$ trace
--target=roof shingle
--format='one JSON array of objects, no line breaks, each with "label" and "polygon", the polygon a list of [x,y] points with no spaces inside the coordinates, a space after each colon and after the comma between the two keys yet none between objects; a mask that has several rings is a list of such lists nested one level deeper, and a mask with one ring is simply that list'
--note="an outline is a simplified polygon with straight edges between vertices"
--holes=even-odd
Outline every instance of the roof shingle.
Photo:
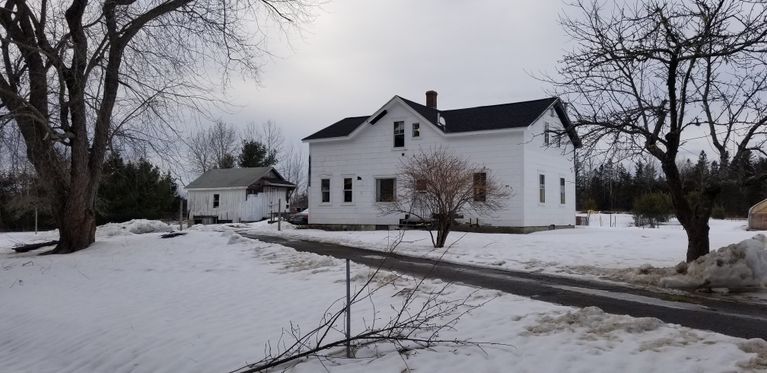
[{"label": "roof shingle", "polygon": [[255,167],[253,168],[243,168],[213,169],[207,171],[186,186],[186,189],[209,188],[245,188],[253,184],[267,174],[273,167]]},{"label": "roof shingle", "polygon": [[[456,133],[526,127],[532,124],[554,103],[558,115],[565,125],[570,136],[575,144],[579,146],[579,141],[569,122],[559,98],[553,97],[529,101],[447,110],[440,110],[416,103],[398,96],[403,102],[438,128],[445,133]],[[369,116],[345,118],[303,139],[310,140],[348,136],[363,123]]]}]

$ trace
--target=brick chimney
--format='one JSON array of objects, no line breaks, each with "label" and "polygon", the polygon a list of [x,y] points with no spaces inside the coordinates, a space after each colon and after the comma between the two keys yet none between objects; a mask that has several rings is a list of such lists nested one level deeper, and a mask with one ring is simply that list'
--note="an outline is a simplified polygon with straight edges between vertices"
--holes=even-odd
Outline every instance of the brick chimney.
[{"label": "brick chimney", "polygon": [[437,107],[437,97],[438,93],[434,90],[430,90],[425,93],[426,97],[426,106],[432,108],[436,109]]}]

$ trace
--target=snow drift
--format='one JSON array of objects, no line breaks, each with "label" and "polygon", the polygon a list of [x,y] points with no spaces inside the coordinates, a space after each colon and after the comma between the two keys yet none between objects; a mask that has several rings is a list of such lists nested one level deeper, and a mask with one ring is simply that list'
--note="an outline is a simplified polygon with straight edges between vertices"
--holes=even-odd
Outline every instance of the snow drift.
[{"label": "snow drift", "polygon": [[763,287],[767,287],[767,237],[762,234],[756,234],[753,238],[723,247],[700,258],[680,268],[681,274],[662,278],[659,283],[664,287],[677,288],[698,288],[702,287],[736,289],[743,289]]},{"label": "snow drift", "polygon": [[97,227],[97,234],[108,237],[133,234],[142,234],[160,232],[170,232],[174,230],[167,224],[161,221],[156,220],[138,219],[134,219],[129,221],[120,223],[108,223]]}]

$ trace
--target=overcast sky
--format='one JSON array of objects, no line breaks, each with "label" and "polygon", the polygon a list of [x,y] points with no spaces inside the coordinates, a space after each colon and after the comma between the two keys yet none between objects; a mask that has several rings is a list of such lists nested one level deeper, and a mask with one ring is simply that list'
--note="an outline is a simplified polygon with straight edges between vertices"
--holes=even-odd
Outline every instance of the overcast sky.
[{"label": "overcast sky", "polygon": [[289,44],[281,37],[272,38],[268,47],[277,57],[265,61],[259,84],[235,78],[227,93],[228,100],[235,105],[231,114],[221,113],[223,119],[236,125],[273,120],[282,128],[288,142],[298,143],[300,139],[344,117],[371,114],[396,94],[424,104],[424,92],[431,89],[438,91],[439,108],[457,108],[533,99],[545,97],[547,85],[536,80],[532,75],[551,71],[568,43],[557,20],[565,5],[559,0],[497,0],[469,1],[447,0],[393,0],[379,1],[357,0],[333,0],[322,7],[315,22],[306,26],[303,35],[291,35]]}]

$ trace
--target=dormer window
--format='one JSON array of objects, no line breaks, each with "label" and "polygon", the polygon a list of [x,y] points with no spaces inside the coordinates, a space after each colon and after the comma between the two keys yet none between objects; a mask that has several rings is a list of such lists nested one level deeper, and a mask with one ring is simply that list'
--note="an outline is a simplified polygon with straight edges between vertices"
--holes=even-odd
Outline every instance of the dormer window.
[{"label": "dormer window", "polygon": [[397,148],[405,147],[405,126],[404,121],[398,121],[394,123],[393,131],[394,143],[393,147]]}]

